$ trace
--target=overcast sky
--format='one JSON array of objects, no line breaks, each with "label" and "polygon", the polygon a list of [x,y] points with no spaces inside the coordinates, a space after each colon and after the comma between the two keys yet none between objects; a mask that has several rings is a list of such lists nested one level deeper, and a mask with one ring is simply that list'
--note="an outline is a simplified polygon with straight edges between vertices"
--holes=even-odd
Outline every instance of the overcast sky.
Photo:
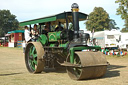
[{"label": "overcast sky", "polygon": [[[47,16],[60,13],[66,11],[70,11],[71,9],[72,2],[73,3],[77,3],[79,6],[80,12],[83,12],[87,14],[91,13],[93,11],[94,7],[103,7],[107,12],[108,13],[109,13],[110,18],[115,20],[117,24],[117,25],[121,30],[124,26],[123,27],[124,23],[124,22],[119,15],[116,15],[116,9],[118,8],[118,4],[115,4],[115,0],[0,0],[0,10],[7,9],[11,11],[11,13],[17,16],[18,21],[24,21],[33,19]],[[83,24],[85,22],[82,22],[81,24],[80,22],[81,27],[85,29],[85,25]]]}]

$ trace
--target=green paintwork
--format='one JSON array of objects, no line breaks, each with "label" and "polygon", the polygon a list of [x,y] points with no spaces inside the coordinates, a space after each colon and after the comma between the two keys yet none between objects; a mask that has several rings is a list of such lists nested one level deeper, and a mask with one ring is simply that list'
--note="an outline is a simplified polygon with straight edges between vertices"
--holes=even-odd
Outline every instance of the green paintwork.
[{"label": "green paintwork", "polygon": [[54,15],[53,17],[43,18],[36,19],[28,21],[22,22],[21,21],[20,26],[31,25],[31,24],[42,23],[46,22],[55,21],[56,19],[56,17]]},{"label": "green paintwork", "polygon": [[38,39],[38,41],[40,41],[42,45],[44,45],[48,43],[48,39],[46,35],[42,34],[41,34]]},{"label": "green paintwork", "polygon": [[[72,12],[64,12],[62,13],[57,14],[50,16],[44,17],[35,19],[22,22],[20,22],[20,26],[30,25],[33,24],[41,23],[52,22],[50,23],[54,24],[56,20],[56,23],[58,21],[62,23],[65,23],[66,19],[66,13],[69,19],[68,21],[69,23],[72,22]],[[81,21],[86,20],[88,15],[84,13],[80,12],[79,13],[79,21]]]},{"label": "green paintwork", "polygon": [[33,46],[30,47],[29,56],[32,56],[33,59],[31,60],[30,58],[29,61],[30,65],[33,70],[35,70],[35,65],[37,65],[37,61],[36,58],[37,60],[37,55],[36,48]]},{"label": "green paintwork", "polygon": [[50,47],[55,47],[55,44],[50,44]]},{"label": "green paintwork", "polygon": [[92,49],[101,50],[101,47],[99,46],[93,46],[87,47],[81,46],[83,47],[74,47],[70,48],[70,63],[72,63],[73,65],[74,61],[74,52],[78,50],[82,50],[80,51],[87,49]]},{"label": "green paintwork", "polygon": [[[81,61],[78,55],[74,55],[74,64],[76,64],[81,65]],[[82,69],[80,68],[73,68],[74,71],[77,77],[80,77],[80,75],[82,71]]]},{"label": "green paintwork", "polygon": [[66,49],[68,45],[68,43],[64,43],[66,44],[61,44],[57,47],[64,47],[64,49]]},{"label": "green paintwork", "polygon": [[57,32],[49,32],[48,34],[49,42],[54,42],[59,40],[60,38],[61,31]]}]

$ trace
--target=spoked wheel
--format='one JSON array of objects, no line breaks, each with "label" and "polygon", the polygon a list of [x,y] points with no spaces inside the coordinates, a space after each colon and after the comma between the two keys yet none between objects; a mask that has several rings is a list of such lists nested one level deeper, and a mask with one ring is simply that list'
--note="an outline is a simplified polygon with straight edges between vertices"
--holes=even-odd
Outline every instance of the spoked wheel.
[{"label": "spoked wheel", "polygon": [[[67,66],[67,72],[70,77],[71,78],[77,80],[86,79],[95,78],[102,77],[106,72],[107,67],[107,63],[106,58],[103,56],[104,55],[98,52],[75,52],[74,57],[74,63],[72,63],[78,65],[81,67],[73,66],[75,67],[69,66]],[[70,62],[70,56],[67,57],[67,62]]]},{"label": "spoked wheel", "polygon": [[43,58],[44,54],[44,50],[43,47],[40,42],[30,42],[32,43],[28,43],[27,47],[26,45],[25,56],[25,60],[26,66],[29,72],[32,73],[41,73],[43,71],[44,67],[44,62]]},{"label": "spoked wheel", "polygon": [[34,46],[31,46],[28,54],[28,63],[32,71],[33,72],[34,72],[37,65],[37,54],[36,50]]},{"label": "spoked wheel", "polygon": [[[82,68],[72,67],[67,67],[67,71],[69,76],[73,79],[75,79],[79,78],[82,71]],[[74,64],[80,64],[81,66],[81,62],[79,56],[76,54],[74,54]],[[70,62],[70,57],[68,55],[67,62]]]}]

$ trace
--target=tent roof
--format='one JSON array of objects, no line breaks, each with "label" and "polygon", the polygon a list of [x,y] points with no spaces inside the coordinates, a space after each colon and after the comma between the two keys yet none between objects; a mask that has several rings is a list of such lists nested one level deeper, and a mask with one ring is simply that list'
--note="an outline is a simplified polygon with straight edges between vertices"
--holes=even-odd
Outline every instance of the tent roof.
[{"label": "tent roof", "polygon": [[9,31],[8,34],[15,33],[24,33],[24,30],[16,30],[12,31]]},{"label": "tent roof", "polygon": [[[69,19],[68,20],[69,23],[72,22],[72,12],[65,12],[57,14],[50,16],[44,17],[35,19],[22,22],[20,22],[20,26],[30,25],[33,24],[41,23],[52,22],[50,23],[55,24],[57,22],[65,23],[66,21],[66,15],[67,15]],[[79,12],[79,21],[86,20],[88,15],[81,12]]]}]

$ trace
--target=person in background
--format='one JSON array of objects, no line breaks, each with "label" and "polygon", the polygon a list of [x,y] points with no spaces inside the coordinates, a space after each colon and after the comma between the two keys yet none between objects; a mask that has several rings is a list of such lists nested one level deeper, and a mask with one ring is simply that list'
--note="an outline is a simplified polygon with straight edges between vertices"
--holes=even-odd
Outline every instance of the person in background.
[{"label": "person in background", "polygon": [[55,31],[62,31],[63,29],[62,25],[61,27],[61,23],[60,21],[58,25],[55,29]]},{"label": "person in background", "polygon": [[27,26],[25,26],[24,36],[25,38],[25,42],[22,43],[23,49],[23,53],[25,53],[26,43],[27,45],[27,43],[32,41],[30,36],[31,32],[29,31]]},{"label": "person in background", "polygon": [[38,34],[39,33],[37,27],[36,23],[34,26],[34,28],[35,29],[31,30],[32,36],[32,38],[35,42],[37,40]]},{"label": "person in background", "polygon": [[98,44],[97,43],[96,38],[93,39],[93,44],[94,46]]},{"label": "person in background", "polygon": [[45,29],[43,29],[47,32],[51,31],[50,30],[50,28],[48,23],[45,23]]},{"label": "person in background", "polygon": [[28,26],[25,26],[24,36],[25,38],[25,42],[27,43],[31,41],[31,37],[30,36],[31,32],[28,30]]}]

